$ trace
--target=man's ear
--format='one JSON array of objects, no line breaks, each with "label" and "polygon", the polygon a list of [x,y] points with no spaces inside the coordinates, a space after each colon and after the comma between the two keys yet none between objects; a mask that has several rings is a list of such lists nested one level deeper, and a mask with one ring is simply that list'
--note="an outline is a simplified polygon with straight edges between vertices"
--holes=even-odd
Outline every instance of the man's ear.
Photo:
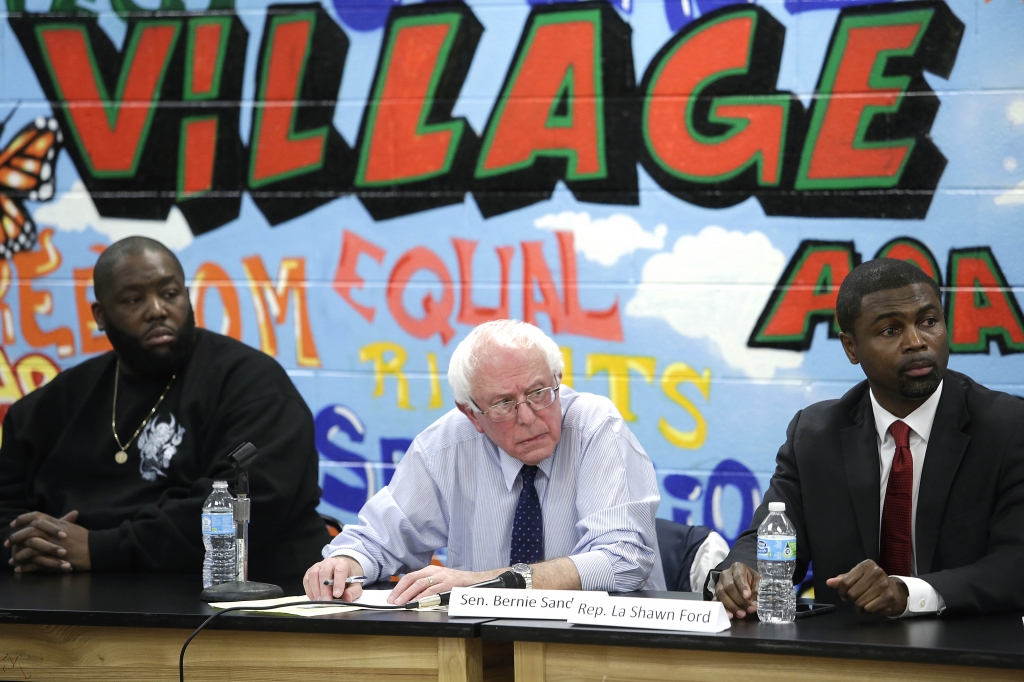
[{"label": "man's ear", "polygon": [[456,402],[456,406],[472,423],[479,433],[485,433],[480,422],[480,415],[476,412],[471,407],[460,404]]},{"label": "man's ear", "polygon": [[92,314],[97,327],[101,331],[105,331],[105,316],[101,304],[98,302],[93,302],[91,305]]},{"label": "man's ear", "polygon": [[851,364],[859,364],[859,359],[857,353],[855,338],[852,333],[844,332],[840,332],[839,337],[846,355]]}]

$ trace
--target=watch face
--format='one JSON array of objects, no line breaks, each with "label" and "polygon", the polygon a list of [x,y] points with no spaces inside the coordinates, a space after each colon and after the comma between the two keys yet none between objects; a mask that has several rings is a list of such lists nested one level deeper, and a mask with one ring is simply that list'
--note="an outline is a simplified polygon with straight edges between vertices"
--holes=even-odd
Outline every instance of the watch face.
[{"label": "watch face", "polygon": [[527,564],[519,563],[511,566],[511,571],[522,577],[525,589],[532,589],[532,568]]}]

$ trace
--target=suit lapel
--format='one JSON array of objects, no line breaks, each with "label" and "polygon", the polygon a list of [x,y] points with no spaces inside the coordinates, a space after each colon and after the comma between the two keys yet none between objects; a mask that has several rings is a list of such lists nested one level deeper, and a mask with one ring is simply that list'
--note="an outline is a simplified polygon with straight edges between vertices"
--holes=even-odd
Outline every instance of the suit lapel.
[{"label": "suit lapel", "polygon": [[918,574],[922,575],[932,572],[932,565],[940,527],[950,488],[970,439],[963,431],[969,420],[963,388],[957,377],[951,372],[947,372],[928,443],[918,492],[916,523],[916,554]]},{"label": "suit lapel", "polygon": [[846,474],[858,527],[866,557],[876,561],[879,557],[878,539],[880,518],[879,513],[880,478],[878,449],[873,416],[870,407],[870,399],[865,391],[863,398],[851,412],[854,425],[840,430],[840,435]]}]

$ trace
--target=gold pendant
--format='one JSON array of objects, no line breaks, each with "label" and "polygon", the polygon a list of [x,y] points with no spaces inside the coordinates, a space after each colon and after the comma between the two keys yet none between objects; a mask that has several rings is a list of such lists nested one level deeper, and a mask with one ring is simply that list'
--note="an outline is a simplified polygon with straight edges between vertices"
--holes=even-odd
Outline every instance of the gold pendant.
[{"label": "gold pendant", "polygon": [[122,450],[117,452],[114,458],[116,463],[121,464],[126,463],[128,459],[128,454]]}]

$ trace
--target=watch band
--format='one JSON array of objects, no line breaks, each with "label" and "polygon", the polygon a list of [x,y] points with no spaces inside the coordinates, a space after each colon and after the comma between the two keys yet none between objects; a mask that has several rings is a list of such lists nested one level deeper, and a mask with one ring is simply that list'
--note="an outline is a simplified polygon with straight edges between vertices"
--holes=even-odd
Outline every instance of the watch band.
[{"label": "watch band", "polygon": [[512,571],[522,576],[525,582],[525,589],[533,589],[532,572],[532,568],[530,565],[523,563],[519,563],[511,567]]}]

